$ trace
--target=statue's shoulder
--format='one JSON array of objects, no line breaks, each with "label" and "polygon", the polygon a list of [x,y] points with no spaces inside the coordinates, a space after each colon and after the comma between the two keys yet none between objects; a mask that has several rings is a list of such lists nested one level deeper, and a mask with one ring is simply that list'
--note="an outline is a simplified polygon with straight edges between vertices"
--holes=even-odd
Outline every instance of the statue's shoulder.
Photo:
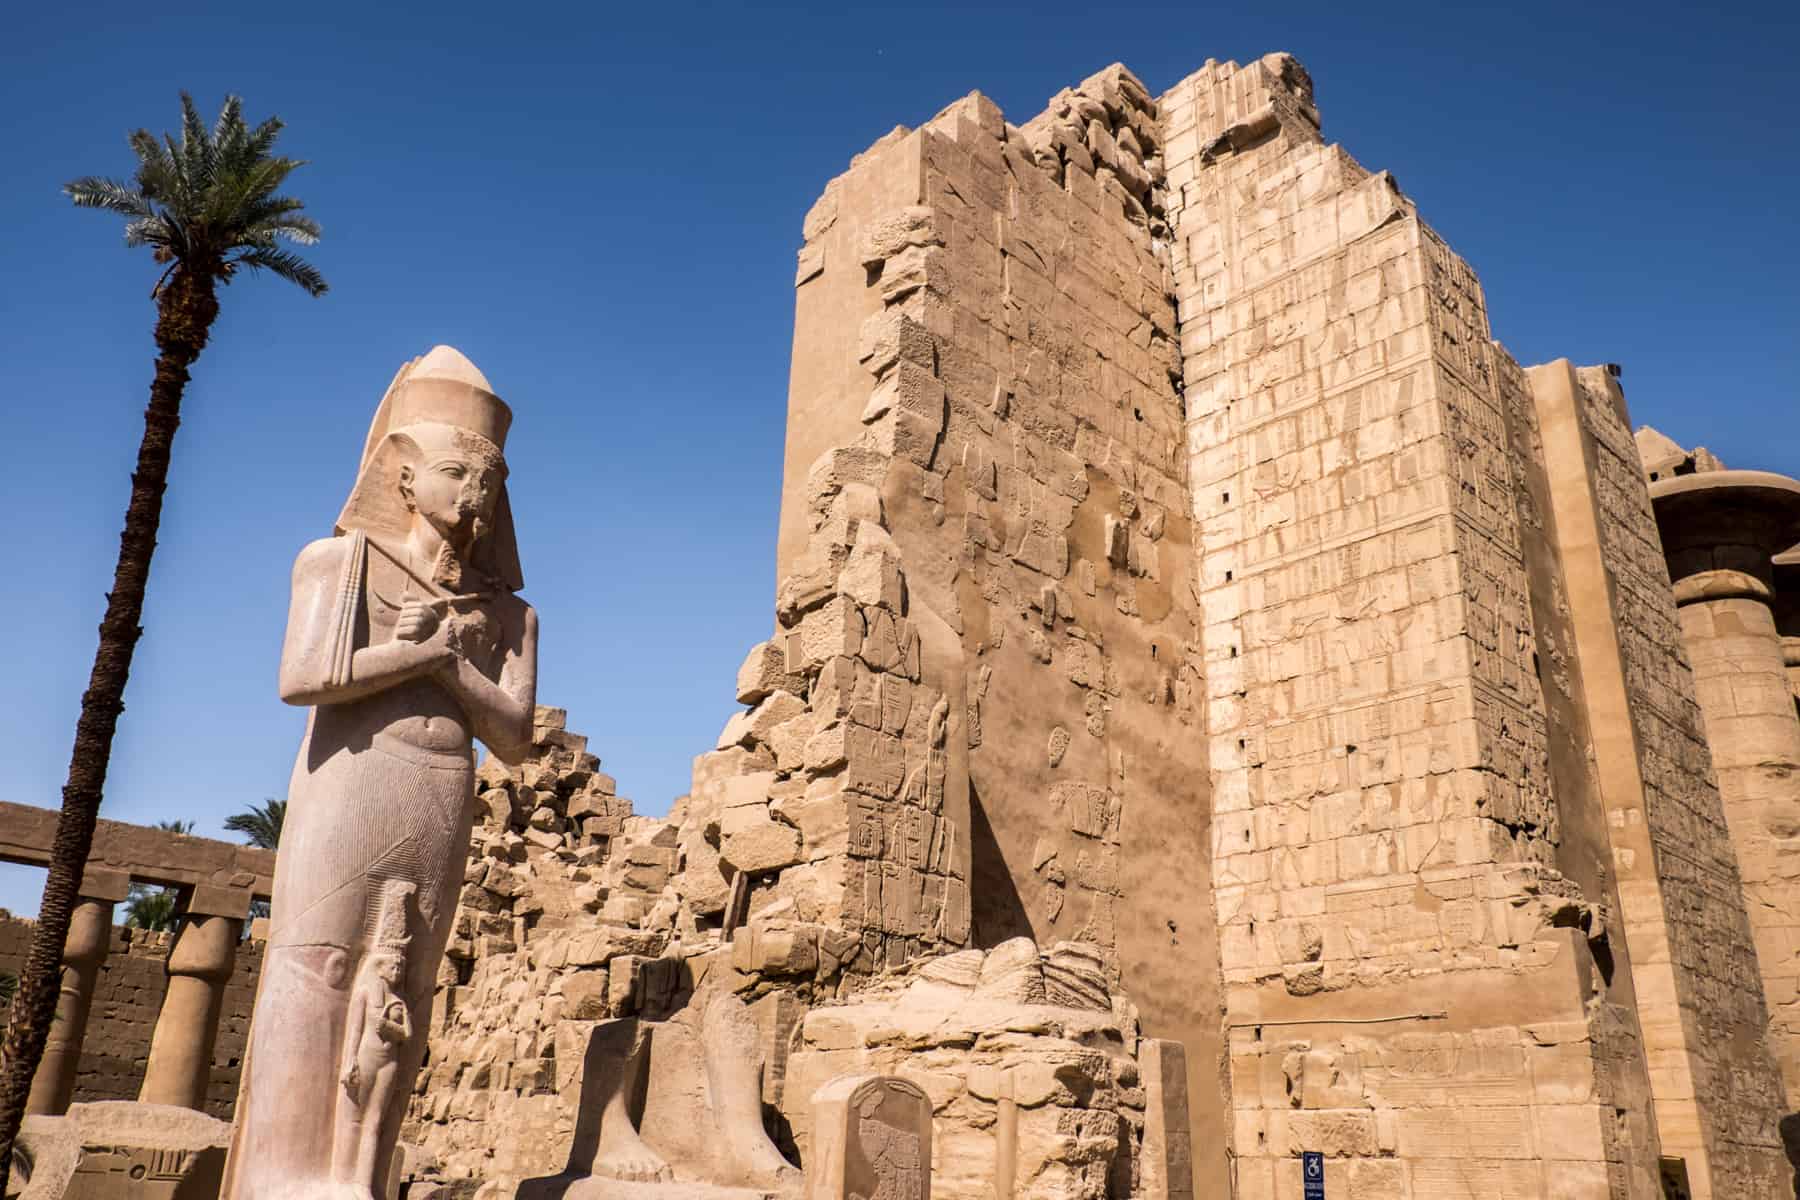
[{"label": "statue's shoulder", "polygon": [[296,581],[326,571],[335,573],[341,569],[349,551],[352,539],[348,537],[334,536],[315,540],[302,548],[295,559],[294,574]]},{"label": "statue's shoulder", "polygon": [[537,623],[537,615],[533,606],[522,597],[515,593],[502,591],[495,596],[494,605],[496,613],[510,627],[535,627]]}]

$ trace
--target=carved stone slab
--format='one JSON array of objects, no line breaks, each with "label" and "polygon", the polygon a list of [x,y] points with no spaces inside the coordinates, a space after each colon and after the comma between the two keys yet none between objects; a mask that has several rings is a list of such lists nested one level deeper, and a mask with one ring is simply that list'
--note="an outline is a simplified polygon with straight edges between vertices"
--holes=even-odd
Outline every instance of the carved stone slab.
[{"label": "carved stone slab", "polygon": [[65,1117],[28,1116],[15,1159],[15,1182],[20,1156],[30,1165],[19,1200],[210,1200],[218,1195],[231,1126],[192,1109],[162,1105],[111,1101],[73,1105]]},{"label": "carved stone slab", "polygon": [[928,1096],[918,1086],[893,1076],[845,1075],[828,1082],[815,1093],[813,1161],[808,1176],[810,1200],[929,1200],[931,1187],[932,1109]]}]

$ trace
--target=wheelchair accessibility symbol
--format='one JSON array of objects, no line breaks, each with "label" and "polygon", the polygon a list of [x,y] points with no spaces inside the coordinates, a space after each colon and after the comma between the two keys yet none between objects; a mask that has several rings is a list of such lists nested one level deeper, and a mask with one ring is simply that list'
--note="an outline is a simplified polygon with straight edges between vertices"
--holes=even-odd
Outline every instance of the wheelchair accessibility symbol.
[{"label": "wheelchair accessibility symbol", "polygon": [[1302,1160],[1303,1200],[1325,1200],[1325,1179],[1323,1154],[1319,1152],[1302,1152]]}]

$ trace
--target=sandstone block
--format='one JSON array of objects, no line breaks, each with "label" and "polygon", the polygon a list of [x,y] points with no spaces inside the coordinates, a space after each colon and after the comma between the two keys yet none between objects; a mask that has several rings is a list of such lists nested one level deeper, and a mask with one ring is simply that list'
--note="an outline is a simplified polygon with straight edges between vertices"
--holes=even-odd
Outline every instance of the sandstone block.
[{"label": "sandstone block", "polygon": [[563,978],[564,1017],[574,1020],[602,1020],[612,1015],[608,1007],[610,994],[608,970],[603,968],[595,970],[582,970]]},{"label": "sandstone block", "polygon": [[781,690],[798,693],[804,690],[804,679],[786,674],[784,669],[785,657],[780,647],[773,641],[764,641],[751,649],[738,671],[736,697],[739,703],[754,706],[774,691]]},{"label": "sandstone block", "polygon": [[790,826],[765,819],[760,822],[748,825],[726,836],[721,847],[721,859],[741,871],[756,875],[803,861],[800,831]]}]

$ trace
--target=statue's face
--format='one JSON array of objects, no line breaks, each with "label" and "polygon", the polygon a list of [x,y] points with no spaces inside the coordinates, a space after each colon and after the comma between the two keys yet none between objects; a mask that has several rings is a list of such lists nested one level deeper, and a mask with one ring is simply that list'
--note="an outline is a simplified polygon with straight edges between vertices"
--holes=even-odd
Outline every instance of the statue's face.
[{"label": "statue's face", "polygon": [[401,974],[401,965],[399,959],[392,955],[384,955],[378,966],[379,975],[388,986],[397,987]]},{"label": "statue's face", "polygon": [[415,462],[402,469],[401,486],[418,515],[431,524],[446,541],[459,550],[467,550],[490,527],[504,477],[504,467],[495,455],[483,454],[470,435],[455,436],[414,436],[421,452]]}]

